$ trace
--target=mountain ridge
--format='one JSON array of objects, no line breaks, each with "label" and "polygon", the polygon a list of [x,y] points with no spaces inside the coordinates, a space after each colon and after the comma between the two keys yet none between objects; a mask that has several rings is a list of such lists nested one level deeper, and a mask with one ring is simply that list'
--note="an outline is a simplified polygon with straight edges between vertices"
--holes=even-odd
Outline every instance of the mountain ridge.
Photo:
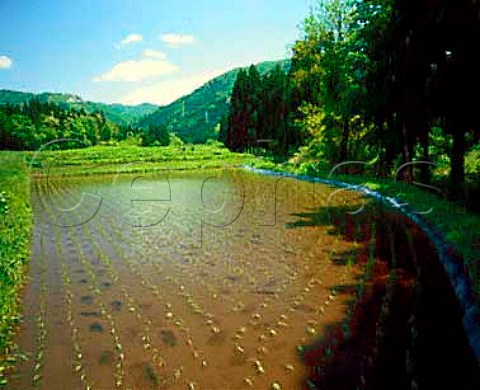
[{"label": "mountain ridge", "polygon": [[37,98],[40,102],[44,103],[48,102],[57,104],[63,108],[80,110],[84,109],[88,114],[97,111],[102,111],[107,119],[117,124],[122,125],[134,124],[142,117],[155,111],[160,106],[149,103],[144,103],[137,105],[126,105],[118,103],[105,103],[88,101],[84,100],[78,95],[69,93],[60,93],[46,92],[36,93],[4,89],[0,89],[0,104],[19,104],[24,103],[32,99]]}]

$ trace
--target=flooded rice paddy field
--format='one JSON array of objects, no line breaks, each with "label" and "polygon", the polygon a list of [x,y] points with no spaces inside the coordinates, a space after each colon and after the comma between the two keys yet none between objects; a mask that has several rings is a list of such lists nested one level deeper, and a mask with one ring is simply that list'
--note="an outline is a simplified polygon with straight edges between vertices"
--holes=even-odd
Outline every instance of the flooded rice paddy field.
[{"label": "flooded rice paddy field", "polygon": [[307,369],[298,350],[321,339],[327,326],[343,321],[352,293],[338,293],[337,286],[355,286],[364,269],[353,262],[337,262],[339,253],[354,253],[357,243],[332,232],[327,206],[338,208],[366,201],[357,195],[319,184],[230,170],[194,172],[159,172],[142,176],[125,175],[84,178],[37,179],[32,188],[35,224],[28,284],[23,295],[23,316],[18,342],[27,359],[20,363],[10,379],[11,389],[249,389],[305,389]]}]

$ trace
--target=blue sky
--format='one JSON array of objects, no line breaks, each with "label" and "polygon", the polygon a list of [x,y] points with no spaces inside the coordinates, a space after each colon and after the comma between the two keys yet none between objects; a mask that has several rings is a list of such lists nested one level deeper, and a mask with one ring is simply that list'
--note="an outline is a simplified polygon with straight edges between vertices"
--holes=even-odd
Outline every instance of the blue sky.
[{"label": "blue sky", "polygon": [[299,35],[299,26],[307,14],[310,0],[251,0],[207,1],[179,0],[168,1],[90,0],[73,1],[69,0],[0,0],[0,89],[11,89],[36,92],[64,92],[77,94],[87,100],[133,104],[144,102],[165,104],[184,94],[188,93],[210,79],[234,67],[287,57],[291,45]]}]

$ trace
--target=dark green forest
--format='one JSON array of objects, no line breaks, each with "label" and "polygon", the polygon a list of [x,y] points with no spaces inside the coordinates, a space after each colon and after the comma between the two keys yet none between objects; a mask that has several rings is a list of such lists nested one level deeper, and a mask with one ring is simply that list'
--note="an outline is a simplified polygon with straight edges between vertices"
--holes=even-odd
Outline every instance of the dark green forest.
[{"label": "dark green forest", "polygon": [[223,122],[220,138],[231,150],[271,152],[280,160],[300,161],[308,165],[307,173],[315,174],[342,162],[358,160],[369,164],[350,164],[348,173],[369,168],[383,176],[397,174],[406,180],[443,185],[453,199],[465,196],[465,183],[469,183],[468,189],[478,188],[480,165],[478,161],[480,130],[476,96],[480,87],[480,23],[479,2],[466,0],[407,1],[403,0],[324,0],[317,3],[303,23],[302,36],[293,46],[290,70],[286,73],[278,69],[262,77],[254,67],[238,73],[233,89],[228,116]]},{"label": "dark green forest", "polygon": [[61,143],[62,147],[93,146],[101,142],[125,138],[128,127],[120,127],[106,120],[102,112],[87,114],[84,110],[62,109],[57,103],[41,102],[37,99],[33,99],[17,105],[6,104],[0,107],[0,149],[17,150],[36,150],[46,143],[63,138],[78,140],[73,144]]}]

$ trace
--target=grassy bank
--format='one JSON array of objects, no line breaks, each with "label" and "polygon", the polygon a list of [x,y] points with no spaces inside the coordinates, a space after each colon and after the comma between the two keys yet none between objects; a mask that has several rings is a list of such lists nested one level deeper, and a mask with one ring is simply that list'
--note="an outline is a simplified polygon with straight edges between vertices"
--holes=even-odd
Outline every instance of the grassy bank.
[{"label": "grassy bank", "polygon": [[0,152],[0,385],[5,382],[4,373],[7,366],[13,362],[11,354],[12,336],[19,320],[19,292],[25,279],[25,271],[29,256],[29,247],[32,222],[32,213],[30,203],[30,188],[28,170],[22,153],[8,152]]},{"label": "grassy bank", "polygon": [[401,181],[396,181],[394,177],[381,178],[372,173],[367,173],[351,175],[343,174],[334,174],[330,176],[328,169],[312,170],[312,164],[276,164],[267,159],[248,159],[247,164],[259,168],[331,179],[353,184],[362,185],[390,197],[396,197],[406,202],[414,210],[420,213],[425,220],[438,228],[447,242],[453,244],[463,258],[473,284],[476,293],[480,295],[480,229],[480,215],[467,210],[461,205],[447,200],[445,195],[437,191],[423,189],[418,186]]},{"label": "grassy bank", "polygon": [[176,170],[199,169],[205,166],[216,166],[240,164],[244,162],[244,155],[232,152],[216,143],[197,145],[183,145],[163,147],[144,147],[131,145],[125,146],[98,146],[82,149],[76,149],[60,151],[44,151],[40,153],[29,152],[28,155],[33,167],[32,174],[71,175],[110,174],[119,172],[128,173],[146,172],[156,169],[169,169]]}]

